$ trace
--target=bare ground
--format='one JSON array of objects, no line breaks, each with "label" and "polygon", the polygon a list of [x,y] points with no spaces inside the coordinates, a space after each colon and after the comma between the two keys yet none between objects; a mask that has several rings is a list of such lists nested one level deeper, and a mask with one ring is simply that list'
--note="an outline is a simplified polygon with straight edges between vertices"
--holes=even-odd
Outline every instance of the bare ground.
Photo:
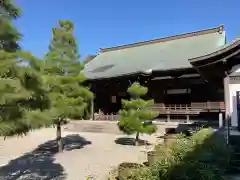
[{"label": "bare ground", "polygon": [[[150,148],[146,146],[136,147],[129,145],[122,145],[118,143],[126,144],[131,143],[131,139],[126,139],[129,141],[122,141],[125,136],[117,134],[96,133],[84,132],[78,133],[63,131],[64,141],[66,145],[63,153],[56,153],[56,145],[54,140],[55,136],[55,129],[51,128],[47,129],[43,129],[29,133],[27,136],[17,138],[17,137],[10,138],[6,140],[0,139],[0,180],[22,180],[20,179],[29,180],[54,180],[85,180],[87,176],[92,175],[94,179],[101,180],[107,179],[107,175],[111,168],[122,162],[144,162],[146,159],[146,154],[142,150]],[[143,136],[142,139],[145,139],[153,143],[155,142],[155,136]]]}]

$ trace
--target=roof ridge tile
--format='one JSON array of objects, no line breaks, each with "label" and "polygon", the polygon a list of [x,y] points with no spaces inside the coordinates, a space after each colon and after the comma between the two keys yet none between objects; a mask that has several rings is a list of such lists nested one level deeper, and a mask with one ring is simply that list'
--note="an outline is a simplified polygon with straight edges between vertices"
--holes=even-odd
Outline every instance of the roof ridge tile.
[{"label": "roof ridge tile", "polygon": [[152,44],[169,41],[186,38],[208,34],[219,32],[221,34],[224,30],[224,25],[220,25],[220,26],[213,28],[204,29],[202,30],[185,33],[180,34],[166,37],[160,38],[144,41],[134,43],[130,44],[123,45],[106,48],[100,48],[100,53],[112,51],[129,48],[135,47]]}]

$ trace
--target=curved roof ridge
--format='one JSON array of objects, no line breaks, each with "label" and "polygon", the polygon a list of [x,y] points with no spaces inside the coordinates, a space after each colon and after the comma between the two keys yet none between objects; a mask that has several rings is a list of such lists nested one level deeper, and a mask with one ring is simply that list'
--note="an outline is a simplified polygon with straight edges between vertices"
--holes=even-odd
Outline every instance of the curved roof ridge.
[{"label": "curved roof ridge", "polygon": [[224,46],[220,46],[220,49],[218,49],[215,51],[211,53],[207,54],[197,57],[189,59],[190,62],[194,62],[199,61],[206,59],[208,59],[215,56],[226,52],[240,45],[240,38],[236,38],[238,39],[233,40],[231,43],[223,45]]},{"label": "curved roof ridge", "polygon": [[181,34],[172,36],[166,37],[150,40],[138,42],[130,44],[123,45],[106,48],[101,48],[100,51],[101,53],[104,52],[112,51],[117,50],[129,48],[135,47],[152,44],[169,41],[173,40],[186,38],[196,36],[207,34],[215,33],[217,32],[222,33],[224,30],[224,25],[220,25],[220,26],[213,28],[206,29],[192,32],[186,33]]}]

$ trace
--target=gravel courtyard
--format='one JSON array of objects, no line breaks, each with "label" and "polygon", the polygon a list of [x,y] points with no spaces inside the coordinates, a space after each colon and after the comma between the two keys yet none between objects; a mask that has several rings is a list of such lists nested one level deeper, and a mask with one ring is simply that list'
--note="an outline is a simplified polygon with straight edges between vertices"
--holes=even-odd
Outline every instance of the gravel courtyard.
[{"label": "gravel courtyard", "polygon": [[[114,141],[118,138],[125,137],[127,136],[112,134],[83,132],[79,133],[63,131],[64,141],[66,145],[66,148],[63,153],[57,153],[56,151],[54,138],[56,133],[54,128],[49,128],[32,132],[27,136],[16,138],[0,139],[0,180],[21,180],[25,179],[48,180],[85,180],[87,176],[91,175],[98,180],[105,180],[110,169],[120,163],[125,161],[138,162],[142,162],[146,160],[146,156],[143,151],[146,146],[136,147],[129,145],[121,145]],[[151,142],[155,141],[155,136],[145,136],[141,138]]]}]

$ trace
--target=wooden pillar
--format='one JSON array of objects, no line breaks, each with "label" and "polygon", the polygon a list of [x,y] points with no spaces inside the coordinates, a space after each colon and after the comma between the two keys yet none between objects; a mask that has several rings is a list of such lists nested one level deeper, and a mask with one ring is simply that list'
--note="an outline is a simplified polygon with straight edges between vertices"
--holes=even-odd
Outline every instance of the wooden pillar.
[{"label": "wooden pillar", "polygon": [[190,115],[188,113],[186,116],[187,120],[186,118],[186,123],[189,123],[190,117]]},{"label": "wooden pillar", "polygon": [[219,114],[219,127],[220,129],[223,128],[223,115],[221,111]]},{"label": "wooden pillar", "polygon": [[94,100],[93,98],[90,102],[90,113],[91,115],[90,120],[94,120]]},{"label": "wooden pillar", "polygon": [[[90,100],[90,120],[94,120],[94,98]],[[94,92],[95,86],[94,88],[93,84],[89,84],[91,85],[89,86],[91,91]]]},{"label": "wooden pillar", "polygon": [[170,122],[170,114],[168,112],[167,117],[167,122]]},{"label": "wooden pillar", "polygon": [[187,120],[186,118],[187,123],[189,123],[190,117],[190,113],[188,107],[186,107],[186,116]]},{"label": "wooden pillar", "polygon": [[[230,88],[229,90],[230,80],[228,76],[223,79],[224,89],[224,94],[225,110],[225,121],[226,121],[230,120],[231,116],[230,111]],[[229,122],[226,122],[225,125],[226,126]]]},{"label": "wooden pillar", "polygon": [[171,111],[167,110],[167,122],[170,122],[170,112]]}]

